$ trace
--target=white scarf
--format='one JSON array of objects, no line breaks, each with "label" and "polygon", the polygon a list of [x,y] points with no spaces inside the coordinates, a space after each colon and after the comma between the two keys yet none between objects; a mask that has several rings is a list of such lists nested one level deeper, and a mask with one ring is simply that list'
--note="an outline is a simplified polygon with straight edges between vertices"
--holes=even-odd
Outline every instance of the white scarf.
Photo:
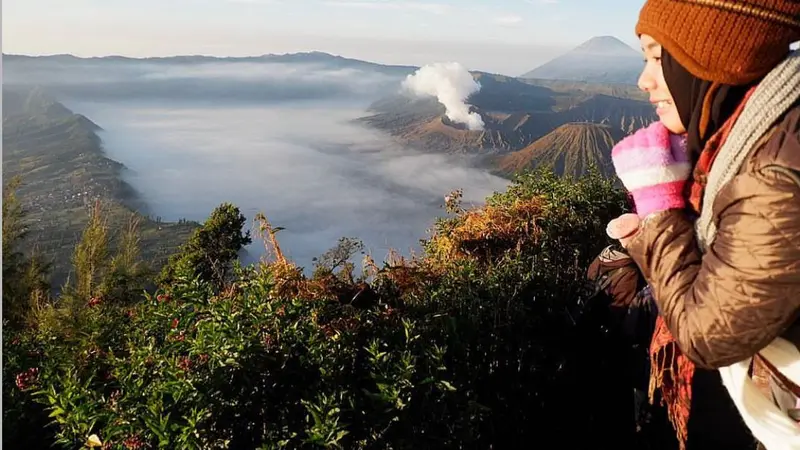
[{"label": "white scarf", "polygon": [[[713,243],[717,230],[711,210],[715,197],[721,188],[736,175],[752,149],[768,130],[800,97],[800,51],[796,50],[765,77],[752,94],[716,157],[708,176],[708,180],[703,199],[704,207],[695,225],[697,238],[704,253]],[[779,409],[772,399],[768,398],[761,392],[748,374],[753,357],[719,369],[722,380],[744,421],[755,437],[769,450],[791,450],[800,449],[800,425]],[[771,363],[781,374],[796,385],[800,385],[800,352],[795,345],[780,337],[758,352],[760,356]]]}]

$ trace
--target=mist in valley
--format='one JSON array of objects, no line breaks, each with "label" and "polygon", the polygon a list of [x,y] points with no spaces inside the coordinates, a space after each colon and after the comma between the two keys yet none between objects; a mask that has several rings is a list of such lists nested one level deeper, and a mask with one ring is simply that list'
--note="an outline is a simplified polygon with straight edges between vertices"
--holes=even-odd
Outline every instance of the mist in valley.
[{"label": "mist in valley", "polygon": [[[26,62],[24,67],[6,64],[12,83],[43,86],[73,111],[85,115],[103,128],[100,134],[109,157],[126,165],[125,179],[139,192],[150,214],[172,222],[181,218],[202,221],[221,202],[234,202],[251,222],[258,211],[265,213],[273,225],[286,228],[278,234],[284,253],[302,266],[310,267],[314,258],[335,245],[340,236],[360,238],[376,260],[381,261],[392,248],[406,255],[417,249],[436,216],[444,215],[443,196],[454,189],[463,188],[465,204],[481,204],[486,196],[507,186],[507,181],[470,166],[469,161],[452,156],[422,153],[397,145],[389,137],[354,122],[376,98],[400,92],[403,72],[335,66],[330,64],[235,62],[209,62],[190,64],[144,61],[72,61],[57,71]],[[248,263],[263,254],[263,244],[256,239],[248,250]]]}]

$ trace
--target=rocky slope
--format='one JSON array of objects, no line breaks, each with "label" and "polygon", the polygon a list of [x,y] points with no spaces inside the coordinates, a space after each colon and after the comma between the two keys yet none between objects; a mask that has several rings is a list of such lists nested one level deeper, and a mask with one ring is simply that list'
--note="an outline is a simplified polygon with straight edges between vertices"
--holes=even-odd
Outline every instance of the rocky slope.
[{"label": "rocky slope", "polygon": [[603,174],[608,176],[614,174],[610,156],[612,147],[626,134],[619,128],[611,125],[586,122],[564,124],[545,136],[521,150],[496,158],[494,163],[498,171],[504,175],[510,175],[527,169],[539,167],[549,167],[554,169],[556,173],[566,176],[579,176],[585,173],[590,166],[596,166]]}]

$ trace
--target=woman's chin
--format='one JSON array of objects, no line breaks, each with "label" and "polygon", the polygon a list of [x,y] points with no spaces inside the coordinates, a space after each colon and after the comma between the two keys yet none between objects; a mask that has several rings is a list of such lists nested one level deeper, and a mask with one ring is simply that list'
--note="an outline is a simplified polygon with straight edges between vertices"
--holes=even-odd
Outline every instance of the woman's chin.
[{"label": "woman's chin", "polygon": [[[686,129],[681,122],[679,117],[673,117],[673,114],[667,113],[660,115],[660,121],[671,133],[676,134],[682,134],[686,133]],[[674,115],[677,116],[677,114]]]}]

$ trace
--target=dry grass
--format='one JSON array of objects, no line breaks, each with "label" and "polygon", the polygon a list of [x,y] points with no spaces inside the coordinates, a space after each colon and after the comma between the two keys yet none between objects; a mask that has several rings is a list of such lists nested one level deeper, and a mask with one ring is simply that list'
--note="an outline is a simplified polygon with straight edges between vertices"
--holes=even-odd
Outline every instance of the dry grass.
[{"label": "dry grass", "polygon": [[362,275],[357,281],[346,275],[323,272],[308,278],[297,265],[285,258],[276,235],[280,228],[274,228],[263,214],[256,216],[256,232],[265,245],[266,254],[260,265],[262,271],[269,274],[272,281],[270,298],[302,298],[311,301],[338,301],[344,303],[353,303],[372,294],[372,286],[379,282],[389,282],[405,297],[423,293],[426,286],[434,283],[454,265],[467,260],[476,260],[482,264],[490,263],[509,253],[518,253],[525,245],[535,245],[541,233],[536,221],[543,213],[544,201],[539,198],[519,199],[509,204],[487,206],[458,211],[455,217],[438,228],[430,239],[425,255],[407,257],[391,250],[380,266],[369,254],[362,260]]},{"label": "dry grass", "polygon": [[517,252],[525,245],[535,244],[540,232],[535,222],[542,214],[544,205],[542,200],[538,198],[520,199],[509,205],[492,205],[465,211],[459,216],[451,228],[447,228],[434,235],[430,241],[431,253],[428,260],[436,266],[447,265],[451,262],[468,258],[480,258],[486,261],[490,261],[509,251]]}]

